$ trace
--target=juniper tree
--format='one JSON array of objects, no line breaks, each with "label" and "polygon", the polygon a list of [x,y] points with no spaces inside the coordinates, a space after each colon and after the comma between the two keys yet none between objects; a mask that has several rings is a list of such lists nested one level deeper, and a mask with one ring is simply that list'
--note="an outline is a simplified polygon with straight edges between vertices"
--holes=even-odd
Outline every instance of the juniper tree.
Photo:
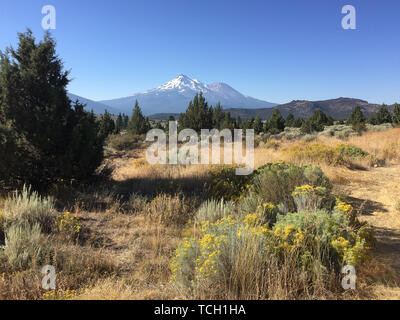
[{"label": "juniper tree", "polygon": [[120,112],[115,123],[115,133],[120,133],[123,129],[123,118],[121,114]]},{"label": "juniper tree", "polygon": [[285,123],[285,127],[294,127],[294,123],[295,119],[293,114],[290,113],[286,118]]},{"label": "juniper tree", "polygon": [[139,106],[138,102],[136,99],[135,105],[132,116],[129,121],[128,126],[128,132],[135,135],[139,135],[147,133],[150,129],[150,124],[148,119],[143,116],[141,109]]},{"label": "juniper tree", "polygon": [[378,125],[386,123],[392,123],[392,116],[388,110],[386,105],[384,104],[383,104],[378,111],[378,112],[373,115],[370,119],[370,123],[376,125]]},{"label": "juniper tree", "polygon": [[190,102],[186,112],[181,114],[178,120],[178,124],[179,130],[186,129],[192,129],[199,133],[201,129],[212,129],[213,125],[213,115],[212,108],[209,107],[201,91],[200,94],[196,94],[193,100]]},{"label": "juniper tree", "polygon": [[108,112],[109,111],[105,110],[104,114],[101,116],[99,128],[99,134],[104,138],[105,138],[109,135],[115,132],[115,123],[111,116]]},{"label": "juniper tree", "polygon": [[213,127],[216,129],[221,129],[224,121],[225,115],[222,108],[220,103],[218,102],[214,109],[213,110],[212,120],[213,122]]},{"label": "juniper tree", "polygon": [[361,110],[360,106],[356,106],[353,110],[348,119],[347,120],[347,124],[350,125],[355,125],[360,123],[364,123],[366,120],[365,116],[364,115]]},{"label": "juniper tree", "polygon": [[322,110],[318,109],[317,109],[310,118],[304,121],[301,127],[301,131],[304,133],[310,133],[314,132],[323,131],[325,126],[328,125],[331,121]]},{"label": "juniper tree", "polygon": [[230,112],[225,112],[224,115],[224,119],[221,125],[220,129],[234,129],[236,125],[235,121],[231,116]]},{"label": "juniper tree", "polygon": [[262,132],[263,130],[263,124],[261,120],[260,116],[257,116],[254,122],[253,127],[255,134],[258,134]]},{"label": "juniper tree", "polygon": [[268,122],[267,127],[268,131],[273,134],[275,134],[283,131],[285,127],[285,121],[280,112],[278,109],[275,109],[271,117]]},{"label": "juniper tree", "polygon": [[123,115],[123,129],[126,130],[127,130],[129,121],[129,116],[124,114]]},{"label": "juniper tree", "polygon": [[[23,150],[23,158],[15,158],[16,165],[11,175],[18,181],[31,184],[35,187],[41,187],[58,180],[79,179],[90,176],[99,164],[102,157],[102,139],[98,135],[98,125],[92,114],[85,111],[83,106],[76,102],[74,107],[67,95],[67,86],[69,82],[69,72],[63,69],[63,63],[56,53],[56,42],[47,32],[42,41],[37,42],[30,30],[24,33],[19,33],[17,48],[9,47],[0,55],[0,122],[3,126],[8,124],[11,133],[19,142],[17,147]],[[83,142],[85,147],[81,148]]]},{"label": "juniper tree", "polygon": [[392,119],[393,121],[393,125],[398,126],[400,125],[400,108],[398,104],[396,103],[395,102],[393,113]]},{"label": "juniper tree", "polygon": [[353,130],[354,130],[359,133],[360,133],[365,130],[366,130],[366,124],[365,126],[366,119],[359,106],[356,106],[353,110],[346,122],[347,124],[352,126]]}]

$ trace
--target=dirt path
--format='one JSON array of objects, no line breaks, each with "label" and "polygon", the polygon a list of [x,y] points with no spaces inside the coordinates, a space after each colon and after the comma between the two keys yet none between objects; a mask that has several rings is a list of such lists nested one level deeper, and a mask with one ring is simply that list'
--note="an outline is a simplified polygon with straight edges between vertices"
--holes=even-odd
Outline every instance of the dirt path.
[{"label": "dirt path", "polygon": [[[374,228],[377,244],[375,251],[376,256],[387,265],[391,267],[400,277],[400,212],[397,208],[400,202],[400,165],[396,165],[390,167],[376,168],[366,171],[355,171],[351,173],[351,183],[346,188],[350,196],[354,206],[359,212],[361,220],[366,221]],[[376,295],[385,298],[400,299],[400,288],[391,286],[379,285],[376,289]]]}]

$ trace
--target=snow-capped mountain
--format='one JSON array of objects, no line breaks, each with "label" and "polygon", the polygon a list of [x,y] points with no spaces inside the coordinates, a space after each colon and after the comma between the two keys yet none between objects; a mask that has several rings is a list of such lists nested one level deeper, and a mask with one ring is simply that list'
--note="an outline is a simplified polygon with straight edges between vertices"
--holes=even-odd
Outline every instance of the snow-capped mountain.
[{"label": "snow-capped mountain", "polygon": [[276,104],[256,99],[242,94],[225,83],[220,83],[204,84],[196,79],[192,79],[184,75],[180,75],[165,84],[153,89],[127,97],[118,99],[99,101],[103,104],[119,110],[124,113],[131,114],[135,101],[138,101],[145,115],[150,115],[156,113],[180,113],[185,111],[189,103],[197,93],[202,92],[209,104],[215,106],[219,101],[224,109],[231,108],[268,108],[276,106]]}]

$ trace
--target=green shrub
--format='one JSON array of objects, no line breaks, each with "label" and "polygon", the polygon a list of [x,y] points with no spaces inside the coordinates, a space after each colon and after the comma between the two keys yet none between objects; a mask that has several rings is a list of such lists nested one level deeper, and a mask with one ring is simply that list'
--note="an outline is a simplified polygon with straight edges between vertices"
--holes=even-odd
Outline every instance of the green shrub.
[{"label": "green shrub", "polygon": [[57,216],[57,222],[58,232],[66,237],[66,239],[76,239],[76,238],[79,234],[82,228],[80,219],[70,213],[70,212],[67,211]]},{"label": "green shrub", "polygon": [[47,253],[46,250],[46,238],[41,233],[41,229],[38,223],[31,225],[25,222],[13,223],[6,231],[5,236],[5,245],[3,248],[3,253],[12,269],[15,271],[20,270],[25,270],[35,265],[39,265],[43,262],[42,260]]},{"label": "green shrub", "polygon": [[282,210],[287,212],[296,210],[296,206],[292,194],[295,190],[295,188],[305,185],[309,185],[315,187],[323,187],[327,189],[328,194],[332,188],[331,184],[327,178],[319,167],[305,166],[298,166],[290,164],[280,163],[270,163],[261,167],[254,173],[250,190],[250,196],[260,198],[262,203],[272,203],[276,205],[280,205],[284,208]]},{"label": "green shrub", "polygon": [[[318,244],[319,248],[323,248],[324,256],[321,256],[325,265],[331,263],[335,268],[337,272],[340,267],[346,264],[356,266],[363,262],[368,256],[369,249],[373,243],[370,229],[362,224],[356,223],[355,224],[348,211],[343,211],[339,208],[344,204],[341,203],[331,212],[327,210],[307,211],[296,212],[278,216],[278,220],[275,226],[275,231],[283,230],[289,227],[302,230],[307,235],[311,236]],[[345,204],[346,207],[351,207]]]},{"label": "green shrub", "polygon": [[295,191],[292,194],[297,210],[298,211],[313,211],[321,209],[324,200],[328,195],[327,189],[323,187],[313,187],[309,185],[303,185],[305,186],[296,187]]},{"label": "green shrub", "polygon": [[8,181],[12,186],[11,179],[19,174],[23,174],[20,171],[21,162],[24,160],[23,155],[23,139],[18,139],[17,135],[13,130],[10,124],[6,124],[0,123],[0,155],[1,153],[0,162],[0,180]]},{"label": "green shrub", "polygon": [[209,172],[211,180],[209,185],[208,190],[209,197],[216,199],[233,200],[239,199],[241,195],[245,192],[247,184],[249,180],[249,176],[242,176],[236,175],[236,166],[230,165],[215,165]]},{"label": "green shrub", "polygon": [[[171,282],[196,298],[213,299],[227,298],[232,299],[263,299],[274,298],[277,290],[282,290],[279,297],[294,299],[312,294],[312,290],[324,290],[331,285],[329,289],[334,290],[335,285],[330,282],[332,275],[339,275],[340,269],[344,264],[358,265],[368,256],[370,231],[364,227],[354,227],[348,217],[348,205],[339,203],[333,211],[324,210],[295,212],[277,216],[277,223],[269,227],[260,213],[249,214],[241,218],[228,216],[214,222],[203,222],[200,233],[180,244],[171,263]],[[319,289],[318,286],[327,286]]]},{"label": "green shrub", "polygon": [[229,215],[233,215],[236,209],[234,202],[221,200],[220,201],[214,200],[209,200],[202,204],[196,213],[195,220],[198,224],[206,221],[215,222],[220,219],[228,216]]},{"label": "green shrub", "polygon": [[336,151],[337,149],[340,153],[342,155],[346,157],[353,158],[364,158],[369,154],[366,152],[359,147],[352,145],[344,144],[340,144],[336,146]]},{"label": "green shrub", "polygon": [[54,200],[49,197],[42,197],[36,192],[31,190],[31,187],[24,186],[22,191],[16,191],[9,197],[5,201],[3,207],[3,214],[6,225],[11,223],[25,221],[32,225],[36,223],[40,225],[42,231],[48,233],[52,231],[54,225],[55,215]]}]

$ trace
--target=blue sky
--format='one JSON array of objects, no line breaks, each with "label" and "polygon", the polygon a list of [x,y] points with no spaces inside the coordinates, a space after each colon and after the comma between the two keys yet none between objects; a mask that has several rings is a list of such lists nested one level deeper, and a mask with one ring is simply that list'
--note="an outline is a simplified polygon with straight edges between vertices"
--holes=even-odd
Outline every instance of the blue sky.
[{"label": "blue sky", "polygon": [[[69,87],[70,92],[92,99],[98,100],[122,97],[156,87],[183,73],[206,83],[221,81],[227,83],[244,94],[272,102],[283,103],[296,99],[316,100],[334,98],[342,96],[366,99],[371,102],[390,104],[400,100],[400,43],[399,39],[400,23],[400,0],[268,0],[259,1],[215,0],[211,1],[177,0],[149,0],[137,1],[129,0],[97,1],[57,0],[2,0],[0,14],[0,50],[16,43],[17,33],[31,28],[38,39],[44,34],[41,25],[42,15],[41,10],[44,5],[53,4],[57,11],[57,28],[52,33],[57,41],[57,49],[73,79]],[[347,4],[355,6],[357,13],[357,30],[345,30],[341,28],[342,7]]]}]

